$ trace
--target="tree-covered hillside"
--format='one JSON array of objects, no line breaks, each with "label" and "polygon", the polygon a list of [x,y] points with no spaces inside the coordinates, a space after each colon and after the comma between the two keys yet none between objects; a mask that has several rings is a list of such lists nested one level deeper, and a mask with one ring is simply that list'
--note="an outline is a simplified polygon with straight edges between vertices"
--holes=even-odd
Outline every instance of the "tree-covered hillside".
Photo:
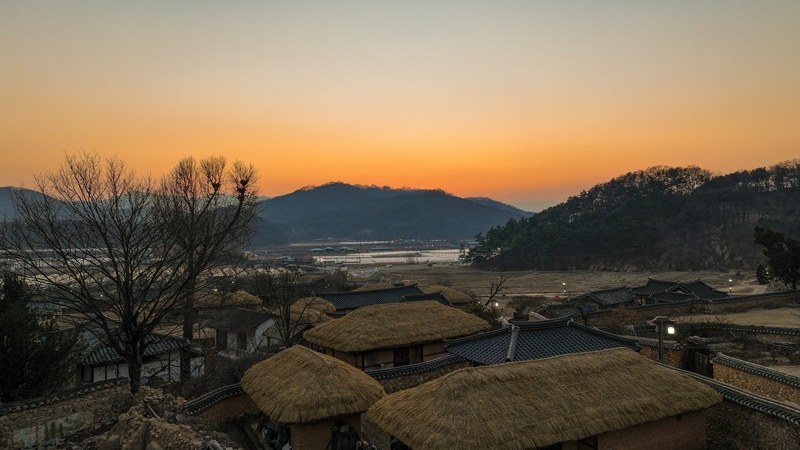
[{"label": "tree-covered hillside", "polygon": [[674,168],[661,166],[626,174],[592,188],[534,216],[510,220],[503,226],[494,227],[476,237],[478,245],[469,252],[477,266],[497,269],[674,269],[678,270],[693,269],[754,267],[764,257],[753,241],[754,226],[759,225],[783,232],[789,237],[797,234],[800,223],[800,160],[791,160],[769,167],[718,176],[698,167]]}]

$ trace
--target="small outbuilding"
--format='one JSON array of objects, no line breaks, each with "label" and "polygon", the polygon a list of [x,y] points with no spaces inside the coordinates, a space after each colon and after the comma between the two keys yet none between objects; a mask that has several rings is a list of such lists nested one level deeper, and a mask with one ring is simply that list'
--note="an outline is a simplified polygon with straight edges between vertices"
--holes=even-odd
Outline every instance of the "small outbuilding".
[{"label": "small outbuilding", "polygon": [[660,449],[704,449],[706,444],[705,410],[723,400],[713,389],[687,376],[659,366],[627,349],[610,349],[601,351],[564,355],[543,359],[461,369],[425,384],[389,395],[372,406],[367,414],[373,422],[403,444],[396,443],[394,448],[439,449],[471,448],[534,449],[629,449],[633,448]]},{"label": "small outbuilding", "polygon": [[361,437],[361,414],[386,394],[379,383],[361,371],[343,362],[301,346],[293,346],[251,367],[244,375],[241,382],[242,388],[264,414],[258,425],[258,430],[268,448],[281,449],[288,443],[295,450],[329,450],[352,449]]},{"label": "small outbuilding", "polygon": [[321,324],[303,334],[304,339],[317,350],[364,370],[396,367],[428,361],[448,355],[444,348],[445,340],[471,335],[491,329],[485,320],[455,308],[443,305],[437,301],[414,301],[362,307],[341,318]]}]

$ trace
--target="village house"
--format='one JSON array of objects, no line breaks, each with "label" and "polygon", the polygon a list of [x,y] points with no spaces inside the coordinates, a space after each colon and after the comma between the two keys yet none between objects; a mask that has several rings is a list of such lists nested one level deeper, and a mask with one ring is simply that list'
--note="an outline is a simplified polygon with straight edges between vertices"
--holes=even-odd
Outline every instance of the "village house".
[{"label": "village house", "polygon": [[241,382],[242,388],[264,414],[257,425],[257,431],[265,448],[274,449],[291,448],[295,450],[335,450],[354,449],[357,441],[361,439],[361,414],[386,394],[380,384],[369,376],[355,368],[336,359],[301,346],[294,346],[252,366],[244,375]]},{"label": "village house", "polygon": [[395,439],[392,449],[415,449],[492,448],[561,450],[598,449],[602,450],[644,448],[653,450],[680,449],[703,449],[706,445],[706,409],[723,401],[722,397],[711,388],[689,377],[657,365],[628,349],[615,349],[565,355],[542,359],[460,369],[430,382],[386,396],[374,404],[367,413],[367,417]]},{"label": "village house", "polygon": [[400,302],[403,296],[414,296],[426,294],[415,284],[394,287],[395,286],[378,289],[368,289],[343,292],[320,293],[316,293],[315,296],[320,297],[329,302],[335,307],[337,313],[347,313],[366,306],[387,304]]},{"label": "village house", "polygon": [[275,325],[275,317],[268,312],[234,307],[217,312],[206,324],[215,331],[215,348],[233,357],[246,353],[250,353],[268,348],[275,343],[269,334],[265,335],[266,331]]},{"label": "village house", "polygon": [[491,329],[488,323],[484,320],[455,308],[445,306],[436,301],[420,301],[395,303],[362,307],[341,318],[327,322],[305,332],[303,336],[313,349],[334,357],[363,370],[395,367],[428,361],[448,355],[444,348],[445,340],[466,336]]},{"label": "village house", "polygon": [[639,295],[632,292],[625,286],[617,288],[609,289],[605,290],[591,291],[571,299],[577,301],[584,308],[591,308],[591,310],[600,310],[617,308],[623,306],[631,306],[638,305],[640,300]]},{"label": "village house", "polygon": [[[142,369],[141,374],[143,382],[154,381],[153,378],[163,381],[175,381],[180,379],[180,352],[189,344],[183,339],[154,333],[148,336],[148,346],[144,352]],[[77,368],[78,384],[87,384],[119,378],[128,377],[128,365],[122,357],[111,347],[98,342],[91,346],[89,351],[81,358]]]},{"label": "village house", "polygon": [[728,294],[714,289],[699,279],[689,282],[679,282],[660,280],[649,278],[647,282],[644,286],[633,288],[630,291],[639,296],[644,304],[665,303],[694,299],[705,300],[716,300],[728,298]]},{"label": "village house", "polygon": [[579,353],[616,348],[623,348],[639,351],[635,338],[623,337],[578,324],[569,316],[560,318],[533,322],[513,322],[511,326],[457,339],[447,340],[445,348],[448,352],[473,362],[474,365],[490,365],[516,361],[540,359],[567,354]]}]

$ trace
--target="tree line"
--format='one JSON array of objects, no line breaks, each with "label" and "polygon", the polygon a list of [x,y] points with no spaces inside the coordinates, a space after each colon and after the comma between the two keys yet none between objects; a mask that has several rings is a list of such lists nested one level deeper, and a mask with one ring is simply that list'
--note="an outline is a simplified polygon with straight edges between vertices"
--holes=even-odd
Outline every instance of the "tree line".
[{"label": "tree line", "polygon": [[502,270],[536,269],[553,270],[588,269],[614,270],[637,269],[660,269],[689,270],[755,267],[763,257],[753,239],[754,226],[766,227],[792,238],[800,227],[800,160],[791,160],[769,167],[718,176],[698,167],[655,167],[626,174],[601,184],[531,217],[510,220],[505,224],[476,235],[477,246],[470,250],[469,256],[478,267]]}]

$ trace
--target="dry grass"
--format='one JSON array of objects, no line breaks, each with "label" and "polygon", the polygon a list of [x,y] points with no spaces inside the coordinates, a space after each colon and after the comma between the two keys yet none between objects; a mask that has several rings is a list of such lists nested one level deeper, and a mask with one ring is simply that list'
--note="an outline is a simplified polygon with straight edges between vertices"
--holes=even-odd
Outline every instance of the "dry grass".
[{"label": "dry grass", "polygon": [[385,394],[381,385],[363,372],[341,361],[298,345],[282,351],[273,357],[258,363],[249,369],[242,378],[241,384],[244,390],[261,410],[273,421],[283,423],[306,423],[333,417],[358,413],[365,411]]},{"label": "dry grass", "polygon": [[800,328],[800,309],[796,308],[778,308],[776,309],[756,309],[744,312],[721,314],[700,314],[684,316],[677,319],[681,322],[721,322],[740,325],[752,325]]},{"label": "dry grass", "polygon": [[568,355],[539,360],[462,369],[425,384],[389,395],[378,402],[368,412],[369,417],[384,430],[415,449],[489,448],[528,449],[579,439],[709,407],[723,400],[713,389],[684,375],[662,368],[626,349],[612,349],[603,351]]}]

